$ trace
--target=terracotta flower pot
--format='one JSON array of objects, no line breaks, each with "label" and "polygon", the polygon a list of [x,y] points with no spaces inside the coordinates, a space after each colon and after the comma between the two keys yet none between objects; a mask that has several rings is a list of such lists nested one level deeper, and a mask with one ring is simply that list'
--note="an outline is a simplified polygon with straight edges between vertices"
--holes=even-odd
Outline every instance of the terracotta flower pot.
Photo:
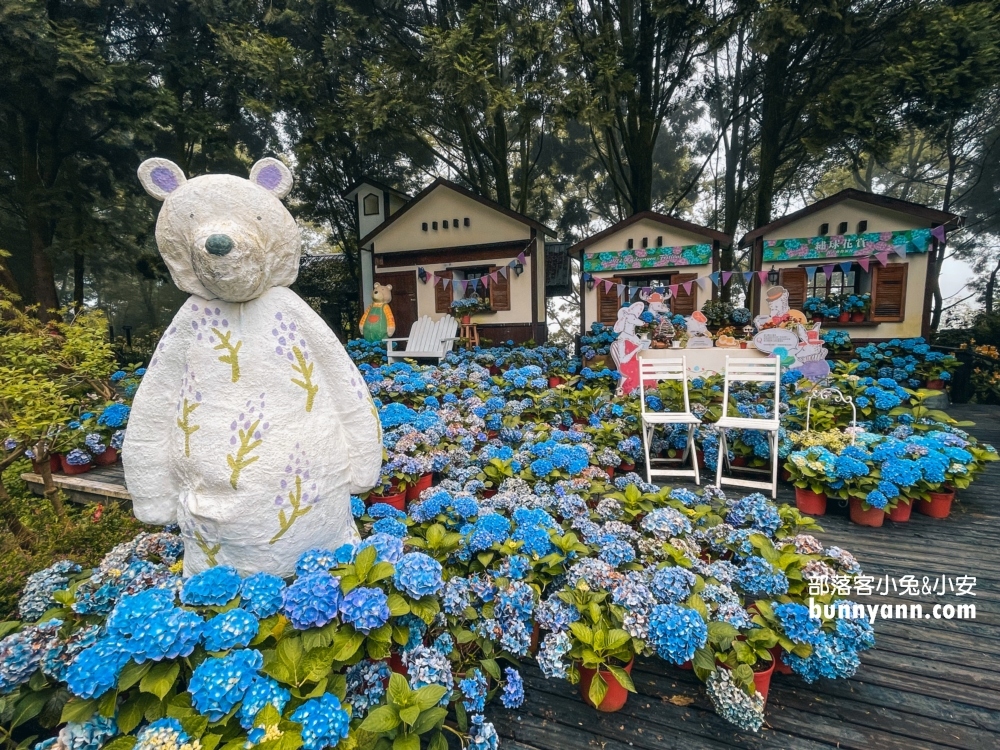
[{"label": "terracotta flower pot", "polygon": [[931,501],[921,501],[915,504],[915,508],[918,513],[939,519],[948,517],[955,497],[955,491],[951,490],[947,492],[929,493]]},{"label": "terracotta flower pot", "polygon": [[433,476],[430,472],[421,476],[414,485],[406,489],[406,500],[411,502],[418,500],[421,492],[425,489],[431,487]]},{"label": "terracotta flower pot", "polygon": [[840,312],[836,320],[841,323],[845,323],[849,322],[851,315],[849,312]]},{"label": "terracotta flower pot", "polygon": [[696,459],[700,468],[704,468],[706,467],[704,453],[701,449],[696,449]]},{"label": "terracotta flower pot", "polygon": [[865,321],[865,313],[856,311],[851,313],[851,319],[850,317],[851,322],[860,323]]},{"label": "terracotta flower pot", "polygon": [[384,503],[401,511],[405,511],[407,502],[406,497],[407,494],[404,490],[390,495],[377,495],[373,494],[368,496],[367,503],[369,506],[379,503]]},{"label": "terracotta flower pot", "polygon": [[748,342],[744,341],[740,341],[739,344],[739,348],[742,349],[747,349]]},{"label": "terracotta flower pot", "polygon": [[779,646],[775,646],[770,651],[773,657],[774,668],[777,673],[785,675],[791,675],[793,672],[790,666],[785,663],[783,657],[783,649]]},{"label": "terracotta flower pot", "polygon": [[486,499],[490,498],[496,495],[499,490],[491,488],[489,489],[484,489],[482,492],[482,498]]},{"label": "terracotta flower pot", "polygon": [[824,494],[816,493],[808,489],[795,487],[795,498],[796,506],[800,512],[812,515],[825,515],[827,504],[827,498]]},{"label": "terracotta flower pot", "polygon": [[693,664],[691,660],[689,660],[678,666],[681,669],[687,671],[693,671]]},{"label": "terracotta flower pot", "polygon": [[549,376],[548,381],[549,387],[553,388],[557,387],[561,385],[565,382],[562,377],[554,376]]},{"label": "terracotta flower pot", "polygon": [[471,322],[471,315],[463,315],[461,319],[462,324],[465,325],[469,325]]},{"label": "terracotta flower pot", "polygon": [[756,690],[762,697],[766,704],[769,691],[770,682],[776,667],[776,662],[773,658],[767,668],[760,671],[754,670],[753,678]]},{"label": "terracotta flower pot", "polygon": [[944,381],[941,379],[930,379],[926,381],[926,388],[932,390],[944,390]]},{"label": "terracotta flower pot", "polygon": [[489,368],[490,375],[493,376],[500,375],[501,371],[499,367],[495,365],[490,365]]},{"label": "terracotta flower pot", "polygon": [[118,460],[118,452],[116,449],[108,447],[104,453],[94,457],[94,464],[101,466],[112,465]]},{"label": "terracotta flower pot", "polygon": [[[51,454],[49,460],[50,473],[55,473],[61,471],[62,467],[61,460],[57,454]],[[32,461],[33,472],[37,474],[42,474],[42,465],[36,461]]]},{"label": "terracotta flower pot", "polygon": [[78,475],[90,471],[93,467],[93,463],[88,462],[87,464],[81,465],[71,465],[66,459],[65,455],[60,454],[60,460],[63,472],[68,475]]},{"label": "terracotta flower pot", "polygon": [[859,525],[873,527],[881,527],[886,517],[886,511],[876,508],[862,509],[862,500],[858,498],[851,498],[849,502],[849,511],[851,521]]},{"label": "terracotta flower pot", "polygon": [[908,522],[910,518],[913,506],[913,502],[908,498],[900,500],[896,507],[887,512],[889,520],[896,522]]},{"label": "terracotta flower pot", "polygon": [[602,467],[602,468],[607,474],[609,478],[609,479],[613,479],[615,474],[615,470],[614,467]]},{"label": "terracotta flower pot", "polygon": [[631,463],[621,462],[618,467],[621,472],[626,473],[631,472],[635,470],[635,464]]},{"label": "terracotta flower pot", "polygon": [[[607,692],[600,704],[595,706],[589,698],[589,690],[597,670],[587,668],[581,665],[579,667],[580,676],[579,689],[584,702],[602,712],[614,712],[620,710],[626,703],[628,696],[628,692],[625,687],[620,684],[614,674],[608,671],[601,670],[600,675],[607,685]],[[624,671],[630,674],[634,662],[634,658],[623,667]]]},{"label": "terracotta flower pot", "polygon": [[743,467],[747,465],[747,456],[738,455],[734,456],[730,463],[731,466],[738,467]]}]

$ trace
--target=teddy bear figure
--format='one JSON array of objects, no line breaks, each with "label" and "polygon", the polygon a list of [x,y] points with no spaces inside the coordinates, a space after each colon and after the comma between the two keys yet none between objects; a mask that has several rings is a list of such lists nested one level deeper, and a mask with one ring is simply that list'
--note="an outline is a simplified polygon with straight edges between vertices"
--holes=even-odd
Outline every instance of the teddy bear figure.
[{"label": "teddy bear figure", "polygon": [[372,302],[365,311],[361,318],[359,325],[360,332],[367,342],[377,342],[393,335],[395,331],[395,321],[390,307],[392,286],[376,282],[373,287],[372,296]]},{"label": "teddy bear figure", "polygon": [[286,287],[297,278],[301,241],[295,221],[280,200],[291,190],[292,175],[282,162],[268,158],[255,163],[248,179],[229,175],[205,175],[188,180],[179,167],[166,159],[149,159],[139,167],[139,177],[148,194],[164,202],[156,223],[156,242],[177,287],[191,294],[160,339],[134,401],[123,451],[124,468],[136,518],[150,524],[179,524],[185,545],[184,572],[189,576],[213,565],[230,564],[244,574],[261,571],[289,577],[300,554],[311,547],[335,548],[359,537],[350,509],[350,496],[376,484],[381,467],[382,445],[378,414],[363,378],[336,337],[304,301]]}]

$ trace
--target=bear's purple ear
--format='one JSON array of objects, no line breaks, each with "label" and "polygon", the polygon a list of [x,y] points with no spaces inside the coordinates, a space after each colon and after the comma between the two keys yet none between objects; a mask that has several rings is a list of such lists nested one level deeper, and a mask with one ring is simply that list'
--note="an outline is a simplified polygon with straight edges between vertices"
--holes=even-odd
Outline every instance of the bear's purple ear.
[{"label": "bear's purple ear", "polygon": [[257,162],[252,168],[250,174],[250,181],[266,189],[280,199],[284,198],[291,190],[293,182],[292,174],[286,165],[277,159],[268,157]]},{"label": "bear's purple ear", "polygon": [[163,158],[151,158],[144,161],[138,168],[138,175],[141,183],[148,194],[162,201],[187,180],[181,168],[171,161]]}]

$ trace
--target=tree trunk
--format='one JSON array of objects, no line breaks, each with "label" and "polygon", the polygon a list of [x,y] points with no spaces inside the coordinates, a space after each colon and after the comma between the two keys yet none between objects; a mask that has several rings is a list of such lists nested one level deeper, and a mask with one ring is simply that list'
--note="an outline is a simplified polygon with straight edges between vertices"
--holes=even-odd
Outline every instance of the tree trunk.
[{"label": "tree trunk", "polygon": [[754,229],[770,223],[774,196],[776,173],[780,165],[781,135],[785,110],[785,93],[783,84],[786,74],[787,48],[779,48],[769,55],[764,65],[762,92],[762,110],[760,131],[759,164],[759,174]]},{"label": "tree trunk", "polygon": [[74,249],[74,266],[73,270],[74,276],[74,305],[77,310],[82,309],[84,304],[84,287],[85,255],[81,248]]},{"label": "tree trunk", "polygon": [[[938,330],[943,312],[943,296],[940,289],[940,276],[946,248],[945,242],[939,244],[938,251],[935,261],[927,271],[931,274],[932,296],[933,302],[930,328],[933,333]],[[946,212],[950,211],[950,207],[958,159],[954,149],[953,135],[954,131],[954,125],[949,123],[946,141],[948,160],[948,169],[942,206],[942,210]]]},{"label": "tree trunk", "polygon": [[0,483],[0,519],[14,538],[16,542],[22,549],[30,550],[37,538],[36,534],[22,523],[13,507],[11,499],[1,480]]},{"label": "tree trunk", "polygon": [[59,309],[59,302],[56,290],[53,266],[47,250],[51,244],[51,234],[47,221],[37,216],[30,217],[27,222],[31,245],[32,257],[32,268],[34,292],[34,302],[40,306],[38,314],[41,320],[46,321],[56,317],[55,311]]},{"label": "tree trunk", "polygon": [[43,481],[43,493],[46,498],[51,504],[59,520],[65,520],[65,511],[59,489],[55,486],[52,477],[50,462],[50,455],[47,447],[42,443],[38,443],[35,447],[34,451]]}]

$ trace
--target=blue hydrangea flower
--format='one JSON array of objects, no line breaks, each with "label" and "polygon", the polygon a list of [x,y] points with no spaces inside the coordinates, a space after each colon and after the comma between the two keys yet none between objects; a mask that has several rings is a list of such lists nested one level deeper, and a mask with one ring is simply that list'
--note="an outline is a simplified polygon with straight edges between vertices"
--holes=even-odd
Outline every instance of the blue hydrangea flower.
[{"label": "blue hydrangea flower", "polygon": [[311,573],[322,572],[328,572],[338,565],[334,552],[321,548],[312,548],[302,553],[299,558],[296,564],[296,575],[301,576]]},{"label": "blue hydrangea flower", "polygon": [[347,691],[345,702],[352,706],[354,716],[362,716],[373,707],[378,706],[382,701],[391,672],[389,666],[383,661],[374,661],[367,658],[362,660],[348,668],[346,673]]},{"label": "blue hydrangea flower", "polygon": [[125,643],[117,637],[109,637],[100,640],[92,646],[80,652],[74,659],[66,673],[66,685],[74,695],[86,699],[98,697],[117,685],[121,670],[129,660],[130,655]]},{"label": "blue hydrangea flower", "polygon": [[492,723],[485,720],[482,714],[472,716],[469,731],[469,750],[497,750],[499,742],[497,734]]},{"label": "blue hydrangea flower", "polygon": [[205,649],[209,651],[220,651],[247,646],[258,633],[259,625],[257,619],[251,614],[245,610],[237,608],[220,614],[207,621],[203,628],[203,636]]},{"label": "blue hydrangea flower", "polygon": [[463,706],[468,713],[480,713],[484,711],[488,686],[486,678],[479,669],[475,668],[469,672],[465,678],[459,681],[459,688],[463,695]]},{"label": "blue hydrangea flower", "polygon": [[339,610],[344,622],[351,624],[358,631],[367,634],[372,630],[380,627],[386,623],[390,616],[387,596],[382,589],[370,587],[358,587],[353,589],[344,596],[340,603]]},{"label": "blue hydrangea flower", "polygon": [[798,603],[790,603],[778,604],[772,602],[772,608],[788,638],[797,643],[817,644],[823,637],[823,633],[820,621],[810,616],[808,607]]},{"label": "blue hydrangea flower", "polygon": [[180,594],[181,600],[184,604],[198,606],[218,606],[225,605],[239,594],[241,579],[236,569],[230,566],[215,566],[194,575],[185,582]]},{"label": "blue hydrangea flower", "polygon": [[696,577],[689,571],[680,567],[664,567],[659,569],[654,573],[650,583],[650,589],[658,601],[662,603],[676,604],[686,600],[696,582]]},{"label": "blue hydrangea flower", "polygon": [[470,552],[475,553],[488,549],[494,544],[501,544],[507,539],[510,532],[510,522],[504,517],[497,513],[489,513],[479,517],[470,530],[467,544]]},{"label": "blue hydrangea flower", "polygon": [[650,615],[648,628],[649,642],[660,657],[674,664],[680,665],[692,659],[696,650],[706,644],[708,633],[707,626],[699,614],[694,610],[671,604],[664,604],[655,606]]},{"label": "blue hydrangea flower", "polygon": [[134,750],[162,750],[166,748],[178,748],[190,742],[190,737],[184,730],[179,720],[175,718],[162,718],[150,723],[139,732]]},{"label": "blue hydrangea flower", "polygon": [[350,499],[351,513],[354,518],[360,518],[365,515],[366,511],[364,502],[360,497],[352,495]]},{"label": "blue hydrangea flower", "polygon": [[208,717],[210,721],[219,721],[243,700],[256,679],[258,671],[263,665],[263,656],[259,651],[251,649],[232,651],[223,657],[209,657],[195,668],[188,686],[194,708],[200,713]]},{"label": "blue hydrangea flower", "polygon": [[674,508],[665,507],[655,509],[645,516],[640,524],[642,528],[662,540],[677,536],[691,531],[691,526],[689,521],[684,515]]},{"label": "blue hydrangea flower", "polygon": [[540,669],[547,678],[565,678],[567,674],[567,665],[563,658],[572,648],[572,643],[568,635],[564,632],[548,633],[543,639],[536,658]]},{"label": "blue hydrangea flower", "polygon": [[[443,686],[450,692],[454,686],[454,679],[449,658],[433,648],[418,645],[404,654],[404,658],[407,668],[410,687],[415,690],[430,684],[435,684]],[[446,694],[442,699],[446,705],[450,695]]]},{"label": "blue hydrangea flower", "polygon": [[856,650],[846,639],[834,637],[825,634],[813,647],[811,654],[807,657],[800,657],[793,653],[783,654],[783,659],[793,671],[810,684],[820,678],[839,679],[852,677],[860,666],[860,659]]},{"label": "blue hydrangea flower", "polygon": [[372,525],[372,532],[379,533],[400,538],[405,538],[408,534],[408,529],[405,524],[393,518],[381,518]]},{"label": "blue hydrangea flower", "polygon": [[290,720],[302,725],[303,750],[322,750],[336,747],[340,741],[347,738],[349,731],[350,717],[342,707],[338,698],[330,693],[324,693],[319,697],[305,702],[291,715]]},{"label": "blue hydrangea flower", "polygon": [[18,604],[18,610],[20,617],[23,621],[36,621],[55,603],[53,596],[54,592],[66,588],[72,575],[81,571],[81,567],[70,560],[60,560],[47,568],[33,574],[28,577]]},{"label": "blue hydrangea flower", "polygon": [[114,429],[123,427],[129,418],[130,408],[127,404],[113,403],[106,407],[98,418],[98,424],[104,426]]},{"label": "blue hydrangea flower", "polygon": [[356,548],[358,553],[363,549],[370,546],[375,548],[377,552],[377,560],[396,564],[403,555],[403,541],[397,537],[385,534],[375,533],[361,541]]},{"label": "blue hydrangea flower", "polygon": [[318,572],[301,576],[282,592],[282,610],[296,628],[302,630],[325,625],[337,617],[341,600],[340,580],[326,572]]},{"label": "blue hydrangea flower", "polygon": [[282,595],[286,586],[283,580],[275,575],[264,572],[257,572],[243,580],[240,590],[241,601],[240,606],[258,618],[263,619],[271,616],[278,612],[282,604]]},{"label": "blue hydrangea flower", "polygon": [[257,675],[253,680],[243,699],[238,715],[240,724],[246,731],[254,727],[254,720],[258,713],[268,705],[273,706],[279,713],[283,711],[291,696],[289,691],[282,687],[274,680],[267,676]]},{"label": "blue hydrangea flower", "polygon": [[525,698],[523,681],[520,674],[515,668],[507,667],[505,670],[505,681],[501,697],[501,701],[505,708],[511,709],[520,707],[523,703]]},{"label": "blue hydrangea flower", "polygon": [[23,683],[27,682],[38,667],[46,651],[53,643],[58,642],[58,629],[63,623],[58,620],[51,620],[37,626],[26,626],[19,632],[9,635],[0,642],[0,695],[7,694]]},{"label": "blue hydrangea flower", "polygon": [[738,568],[734,581],[745,591],[749,593],[775,596],[787,593],[788,587],[788,580],[783,572],[774,568],[764,558],[750,557],[746,563]]},{"label": "blue hydrangea flower", "polygon": [[423,552],[411,552],[404,555],[397,564],[394,579],[396,588],[416,599],[437,594],[444,586],[441,564]]}]

